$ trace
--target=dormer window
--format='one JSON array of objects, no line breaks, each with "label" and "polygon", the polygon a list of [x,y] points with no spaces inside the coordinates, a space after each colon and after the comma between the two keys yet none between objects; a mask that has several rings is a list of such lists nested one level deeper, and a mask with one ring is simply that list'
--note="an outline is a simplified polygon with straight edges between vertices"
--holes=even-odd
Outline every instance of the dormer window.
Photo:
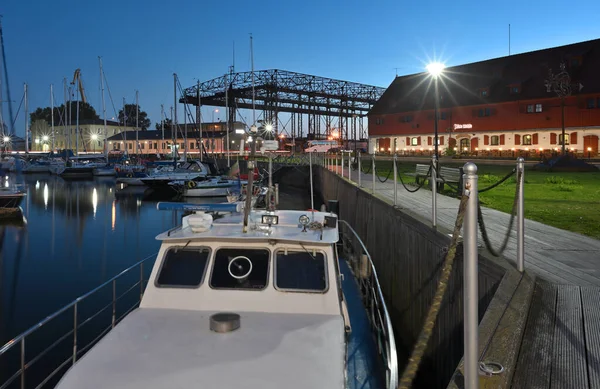
[{"label": "dormer window", "polygon": [[479,96],[484,98],[489,96],[489,88],[480,88],[479,91]]},{"label": "dormer window", "polygon": [[519,94],[521,91],[521,86],[519,85],[511,85],[509,86],[510,90],[510,94],[512,95]]}]

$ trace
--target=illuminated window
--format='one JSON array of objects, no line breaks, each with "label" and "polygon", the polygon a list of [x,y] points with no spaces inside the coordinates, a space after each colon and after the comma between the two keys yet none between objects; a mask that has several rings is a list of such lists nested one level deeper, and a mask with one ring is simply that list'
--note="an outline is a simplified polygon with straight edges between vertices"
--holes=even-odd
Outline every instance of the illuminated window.
[{"label": "illuminated window", "polygon": [[493,145],[499,145],[499,136],[491,136],[490,139],[490,144]]},{"label": "illuminated window", "polygon": [[510,94],[519,94],[520,92],[520,86],[511,86],[510,89]]},{"label": "illuminated window", "polygon": [[478,116],[481,117],[486,117],[491,116],[491,109],[489,108],[480,108],[478,111]]},{"label": "illuminated window", "polygon": [[383,118],[376,118],[375,120],[375,124],[378,125],[382,125],[384,122]]},{"label": "illuminated window", "polygon": [[[565,145],[569,145],[569,134],[565,134]],[[562,145],[563,143],[563,135],[561,134],[559,134],[559,140],[558,144]]]},{"label": "illuminated window", "polygon": [[411,139],[411,145],[413,146],[417,146],[418,144],[418,137],[414,137],[412,138]]},{"label": "illuminated window", "polygon": [[543,104],[539,103],[535,105],[535,112],[537,113],[542,112],[542,105]]},{"label": "illuminated window", "polygon": [[489,95],[489,91],[486,89],[484,89],[480,91],[480,96],[483,97],[487,97]]},{"label": "illuminated window", "polygon": [[523,145],[531,145],[532,143],[532,136],[530,135],[524,135],[522,139],[523,139]]},{"label": "illuminated window", "polygon": [[529,104],[528,106],[527,104],[527,113],[533,113],[534,111],[534,106],[533,104]]}]

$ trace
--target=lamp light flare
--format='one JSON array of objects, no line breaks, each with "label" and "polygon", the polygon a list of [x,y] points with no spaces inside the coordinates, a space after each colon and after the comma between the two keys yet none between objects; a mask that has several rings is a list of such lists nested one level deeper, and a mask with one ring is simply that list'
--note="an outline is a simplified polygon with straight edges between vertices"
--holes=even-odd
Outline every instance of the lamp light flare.
[{"label": "lamp light flare", "polygon": [[437,77],[442,74],[445,68],[445,64],[438,62],[431,62],[433,63],[429,63],[426,67],[427,71],[434,77]]}]

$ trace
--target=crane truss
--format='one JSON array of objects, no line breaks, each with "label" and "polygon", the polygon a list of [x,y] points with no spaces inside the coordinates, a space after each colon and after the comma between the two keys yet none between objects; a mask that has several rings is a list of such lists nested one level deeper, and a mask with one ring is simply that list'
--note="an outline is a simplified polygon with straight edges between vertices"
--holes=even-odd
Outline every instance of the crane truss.
[{"label": "crane truss", "polygon": [[[380,87],[275,69],[254,71],[254,84],[255,106],[261,113],[262,120],[273,124],[277,132],[286,133],[300,138],[306,129],[309,138],[324,138],[336,131],[342,139],[359,139],[367,136],[363,123],[364,118],[373,105],[381,96],[386,89]],[[236,111],[240,109],[252,109],[252,72],[229,73],[229,74],[186,88],[180,102],[197,106],[204,105],[230,108],[228,114],[231,124],[236,118]],[[280,118],[279,113],[289,113],[289,119],[286,123]]]}]

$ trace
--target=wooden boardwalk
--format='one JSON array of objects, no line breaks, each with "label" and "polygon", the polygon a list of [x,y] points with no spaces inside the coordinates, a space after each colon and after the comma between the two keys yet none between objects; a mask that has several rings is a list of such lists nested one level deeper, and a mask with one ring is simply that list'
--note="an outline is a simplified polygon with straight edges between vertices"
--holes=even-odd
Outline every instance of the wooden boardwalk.
[{"label": "wooden boardwalk", "polygon": [[[525,268],[540,278],[556,283],[583,286],[600,286],[600,240],[595,239],[525,219]],[[398,180],[398,207],[407,213],[431,220],[432,192],[423,188],[415,193],[407,192]],[[504,239],[509,224],[510,214],[482,207],[485,225],[493,247],[498,248]],[[438,194],[437,199],[437,223],[440,228],[452,231],[456,219],[459,200]],[[392,178],[382,184],[376,177],[375,182],[375,193],[393,202],[394,195]],[[516,260],[516,220],[503,256],[514,264]],[[364,190],[372,192],[372,174],[361,173],[361,183]],[[356,183],[358,179],[358,171],[352,170],[350,180]],[[348,178],[347,166],[344,170],[344,177]],[[480,245],[484,245],[480,234]],[[341,167],[337,166],[339,172]]]}]

